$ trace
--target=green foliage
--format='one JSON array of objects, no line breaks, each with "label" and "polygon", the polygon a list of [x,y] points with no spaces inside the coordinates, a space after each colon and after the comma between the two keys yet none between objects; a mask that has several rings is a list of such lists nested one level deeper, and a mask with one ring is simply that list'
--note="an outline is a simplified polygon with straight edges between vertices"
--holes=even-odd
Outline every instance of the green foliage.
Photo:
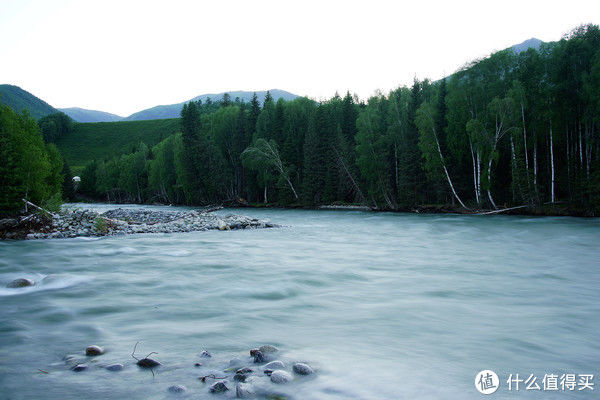
[{"label": "green foliage", "polygon": [[22,209],[23,204],[21,199],[27,199],[33,203],[40,204],[56,193],[60,199],[62,161],[56,147],[52,145],[45,145],[36,122],[26,113],[18,114],[6,106],[0,106],[0,215],[11,215]]},{"label": "green foliage", "polygon": [[74,123],[72,131],[58,138],[56,144],[64,157],[69,161],[72,169],[75,174],[81,173],[86,164],[93,160],[102,160],[129,152],[141,142],[151,147],[170,135],[180,130],[180,119],[167,119],[165,120],[131,121],[88,123]]},{"label": "green foliage", "polygon": [[54,213],[58,213],[61,209],[62,204],[62,200],[60,192],[56,192],[55,194],[50,197],[42,203],[42,207],[46,210]]},{"label": "green foliage", "polygon": [[102,234],[104,234],[108,233],[108,225],[107,221],[104,218],[98,217],[94,220],[94,227],[96,231]]},{"label": "green foliage", "polygon": [[48,115],[40,119],[38,123],[45,142],[56,142],[57,139],[71,133],[73,129],[73,120],[68,116],[61,112]]},{"label": "green foliage", "polygon": [[1,84],[0,87],[0,104],[6,105],[16,112],[20,113],[26,110],[32,118],[38,119],[50,114],[57,113],[58,111],[48,104],[30,93],[17,86],[5,84]]}]

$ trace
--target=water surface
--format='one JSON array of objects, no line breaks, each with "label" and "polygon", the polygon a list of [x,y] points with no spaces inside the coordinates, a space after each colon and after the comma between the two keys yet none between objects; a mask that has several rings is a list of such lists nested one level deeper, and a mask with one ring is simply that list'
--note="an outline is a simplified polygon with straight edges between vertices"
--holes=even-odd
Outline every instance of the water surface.
[{"label": "water surface", "polygon": [[[165,390],[172,384],[184,384],[189,390],[188,398],[212,398],[193,365],[204,348],[210,350],[215,364],[246,354],[249,349],[269,342],[283,349],[285,358],[310,362],[318,371],[316,378],[279,389],[298,399],[459,399],[482,398],[472,385],[477,371],[494,369],[504,381],[509,374],[536,374],[539,380],[546,373],[599,373],[600,291],[600,223],[598,219],[396,214],[349,211],[245,210],[234,211],[269,220],[285,227],[275,229],[139,235],[112,237],[0,242],[0,287],[20,276],[43,282],[35,287],[17,290],[0,288],[0,398],[13,399],[156,399],[173,398]],[[78,374],[68,370],[61,359],[67,354],[81,353],[90,343],[105,346],[108,351],[98,362],[124,362],[125,370],[114,374],[97,368]],[[494,398],[586,398],[597,393],[508,392],[505,382]],[[129,353],[138,340],[140,353],[159,352],[155,357],[165,364],[153,374],[137,369]]]}]

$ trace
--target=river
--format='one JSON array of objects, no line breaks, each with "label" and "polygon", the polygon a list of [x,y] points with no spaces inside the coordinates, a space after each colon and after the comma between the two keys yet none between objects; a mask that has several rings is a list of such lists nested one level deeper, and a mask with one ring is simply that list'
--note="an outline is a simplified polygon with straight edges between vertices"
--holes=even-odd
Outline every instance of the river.
[{"label": "river", "polygon": [[[278,386],[276,391],[297,399],[481,399],[473,383],[478,371],[490,368],[500,376],[500,387],[493,398],[592,398],[600,388],[600,289],[600,220],[563,217],[479,216],[264,209],[219,210],[223,214],[234,212],[267,219],[283,227],[272,229],[136,235],[112,237],[0,242],[0,399],[173,399],[166,389],[173,384],[186,385],[188,392],[179,398],[209,399],[208,384],[197,380],[205,366],[216,367],[235,357],[245,357],[250,349],[267,343],[278,346],[285,361],[304,360],[316,370],[314,377]],[[544,374],[594,374],[597,390],[542,392],[509,390],[505,379],[517,373],[525,378],[534,373],[540,386]],[[62,359],[66,354],[80,354],[91,343],[108,349],[96,362],[122,362],[126,367],[119,373],[93,367],[80,373],[71,372]],[[152,372],[138,368],[130,353],[138,340],[138,358],[155,350],[154,358],[165,364]],[[5,284],[18,277],[27,277],[41,283],[31,288],[7,289]],[[198,356],[204,348],[214,355],[210,360]],[[88,205],[98,210],[115,206]],[[235,389],[221,396],[232,397]]]}]

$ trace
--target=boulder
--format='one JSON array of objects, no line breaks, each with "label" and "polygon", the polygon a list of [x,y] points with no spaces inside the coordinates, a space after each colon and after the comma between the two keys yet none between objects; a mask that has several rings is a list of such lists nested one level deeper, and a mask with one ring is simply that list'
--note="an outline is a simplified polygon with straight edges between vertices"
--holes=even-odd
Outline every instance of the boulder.
[{"label": "boulder", "polygon": [[309,375],[315,372],[313,370],[309,365],[302,363],[295,363],[293,366],[293,370],[296,374],[303,375]]},{"label": "boulder", "polygon": [[270,378],[273,383],[279,384],[283,384],[291,382],[293,378],[292,377],[289,373],[283,370],[276,370],[271,373],[271,374]]},{"label": "boulder", "polygon": [[254,393],[251,386],[247,384],[239,383],[236,386],[236,397],[239,398],[246,398],[253,397]]},{"label": "boulder", "polygon": [[5,286],[8,288],[18,288],[27,287],[35,285],[35,281],[25,278],[19,278],[12,281]]}]

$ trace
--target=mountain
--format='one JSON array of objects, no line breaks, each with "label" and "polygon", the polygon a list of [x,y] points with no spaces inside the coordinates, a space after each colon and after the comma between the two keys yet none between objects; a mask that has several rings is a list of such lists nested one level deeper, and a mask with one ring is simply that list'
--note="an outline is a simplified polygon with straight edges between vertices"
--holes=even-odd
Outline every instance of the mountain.
[{"label": "mountain", "polygon": [[47,115],[58,112],[58,110],[54,108],[47,103],[28,92],[15,85],[3,84],[0,87],[0,103],[7,105],[15,111],[20,112],[24,109],[28,109],[30,115],[34,118],[38,119]]},{"label": "mountain", "polygon": [[[178,118],[182,107],[186,102],[181,103],[157,106],[137,112],[125,118],[124,120],[148,120],[157,119]],[[225,92],[214,94],[205,94],[197,96],[187,101],[201,100],[204,102],[209,97],[213,102],[220,101],[225,93],[229,94],[232,101],[239,97],[239,99],[247,102],[251,101],[254,92],[248,91],[236,91],[232,92]],[[282,97],[285,100],[292,100],[298,97],[297,95],[278,89],[271,89],[269,92],[275,101]],[[266,95],[266,91],[258,91],[256,92],[259,102],[262,104]]]},{"label": "mountain", "polygon": [[64,108],[58,109],[70,117],[77,122],[112,122],[119,121],[123,119],[123,117],[113,114],[106,112],[94,110],[89,110],[76,107],[71,108]]},{"label": "mountain", "polygon": [[519,44],[510,47],[512,48],[514,53],[520,53],[524,51],[526,51],[530,48],[535,48],[533,49],[539,50],[540,46],[544,42],[536,38],[531,38]]}]

